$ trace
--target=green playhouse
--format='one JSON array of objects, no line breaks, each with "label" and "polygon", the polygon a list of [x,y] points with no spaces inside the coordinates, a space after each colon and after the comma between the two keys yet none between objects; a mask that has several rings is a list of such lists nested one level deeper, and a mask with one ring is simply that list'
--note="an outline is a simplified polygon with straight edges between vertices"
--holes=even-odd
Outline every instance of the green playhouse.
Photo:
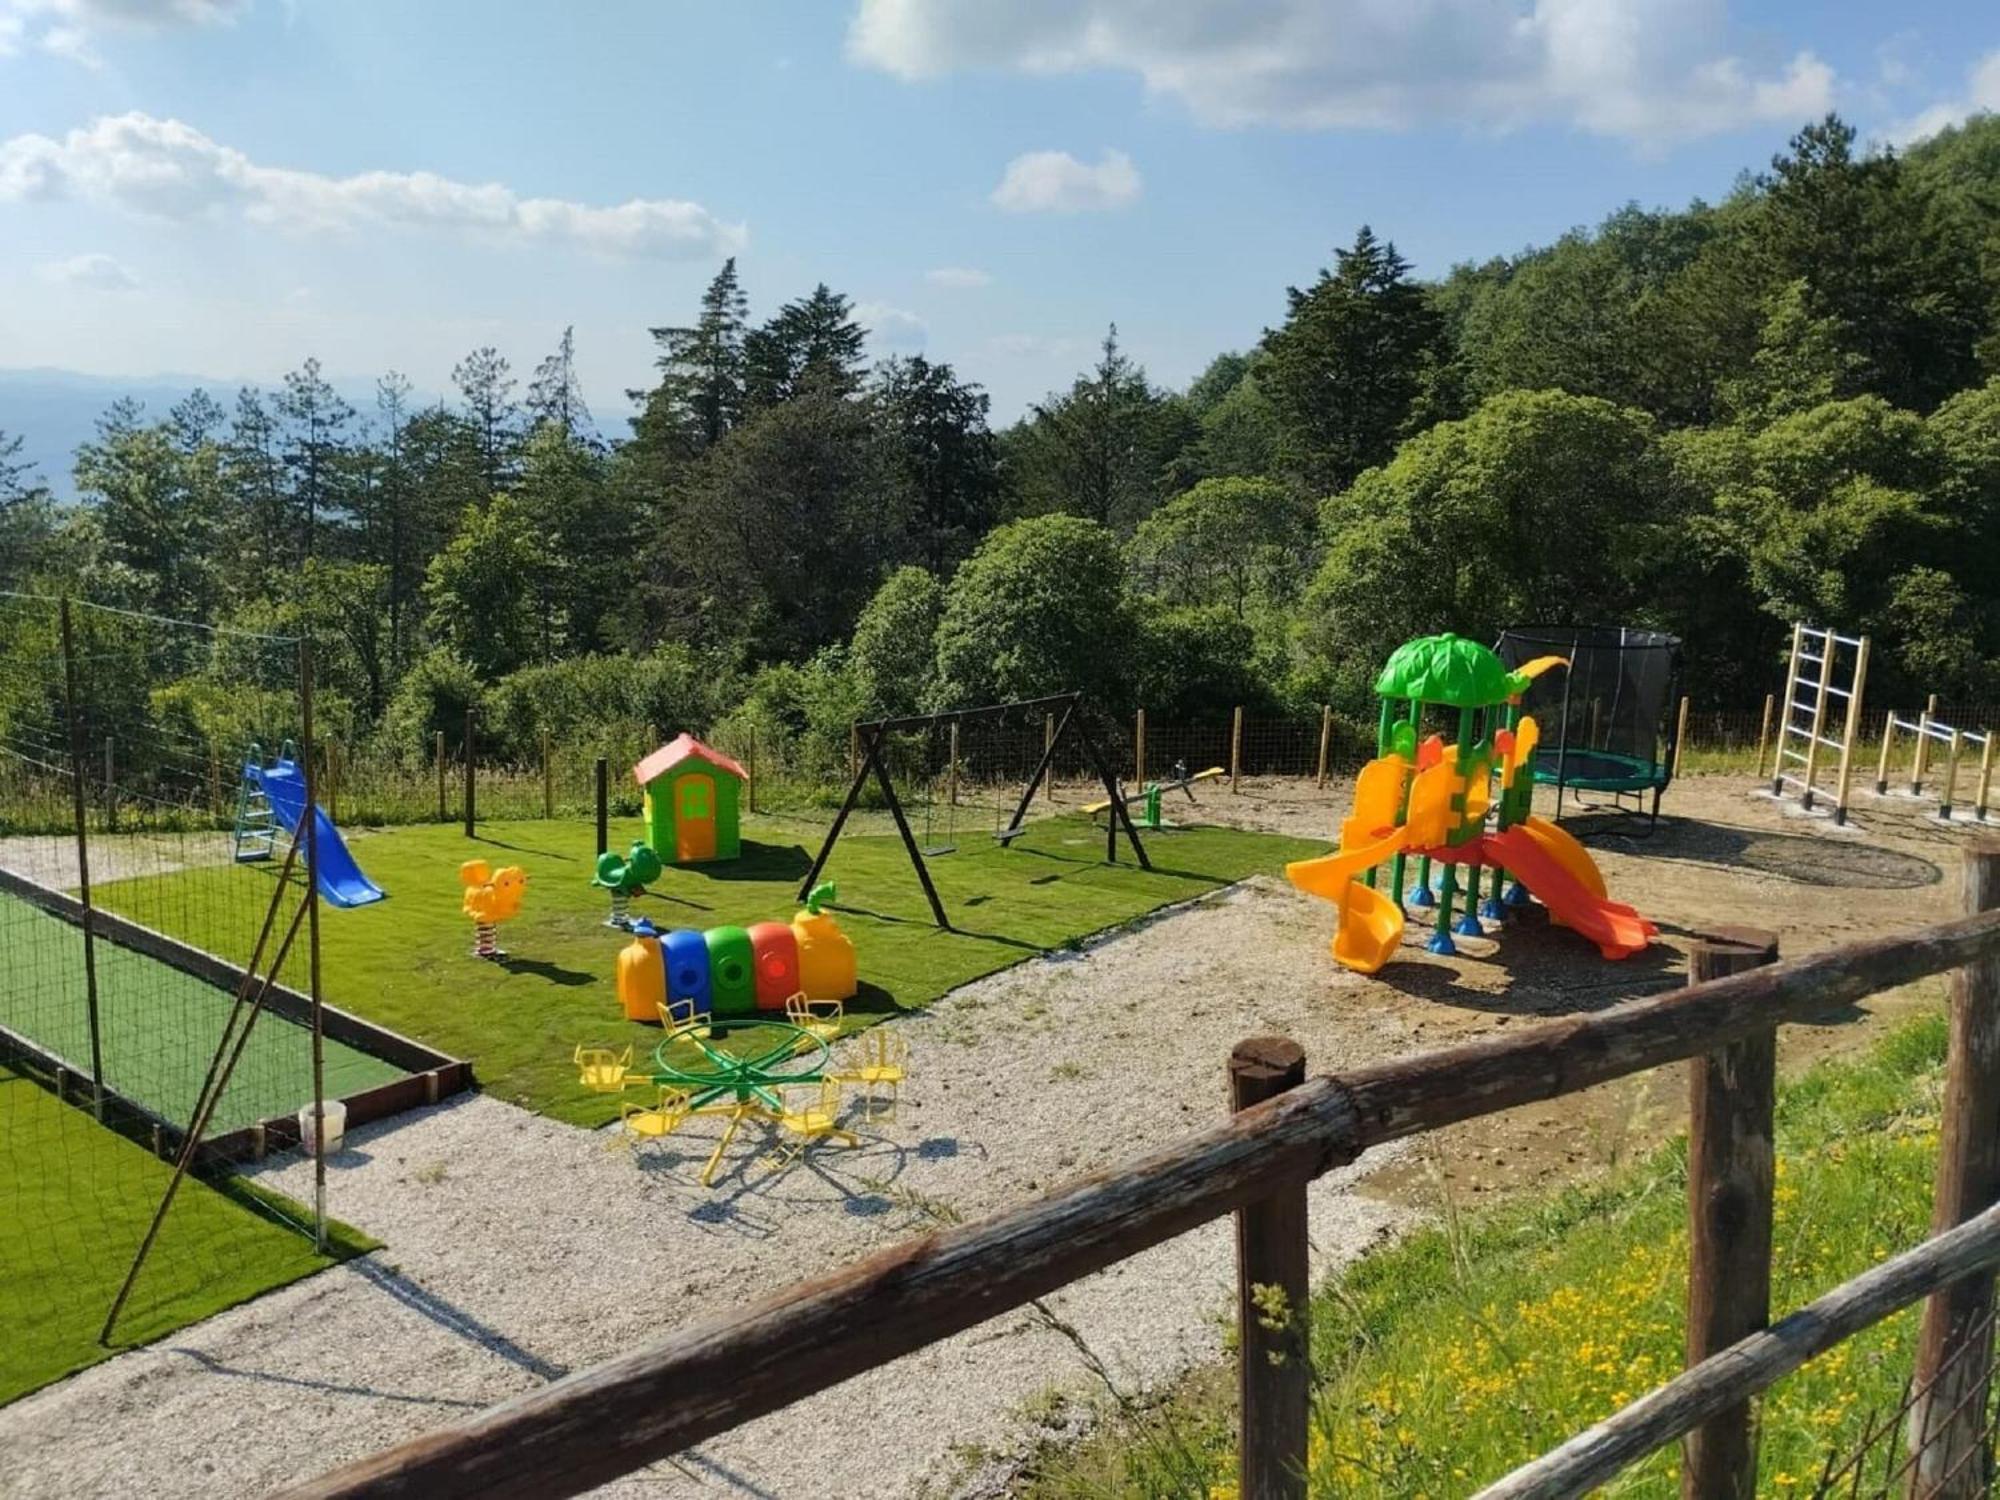
[{"label": "green playhouse", "polygon": [[649,845],[662,860],[680,865],[737,858],[740,852],[739,810],[748,774],[740,764],[685,733],[638,762],[633,773],[644,794],[644,817]]}]

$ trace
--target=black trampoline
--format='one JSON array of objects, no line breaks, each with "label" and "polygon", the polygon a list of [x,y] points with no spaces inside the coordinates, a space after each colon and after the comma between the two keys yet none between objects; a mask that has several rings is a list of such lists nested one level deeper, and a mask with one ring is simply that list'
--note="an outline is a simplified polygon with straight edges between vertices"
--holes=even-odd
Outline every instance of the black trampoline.
[{"label": "black trampoline", "polygon": [[1570,662],[1568,671],[1550,671],[1533,680],[1523,705],[1541,729],[1533,770],[1537,781],[1557,788],[1556,816],[1560,821],[1565,794],[1573,790],[1608,796],[1616,810],[1646,817],[1648,833],[1657,823],[1661,799],[1671,779],[1675,747],[1671,708],[1679,686],[1679,639],[1663,632],[1622,627],[1536,626],[1505,631],[1494,648],[1510,669],[1541,656],[1561,656]]}]

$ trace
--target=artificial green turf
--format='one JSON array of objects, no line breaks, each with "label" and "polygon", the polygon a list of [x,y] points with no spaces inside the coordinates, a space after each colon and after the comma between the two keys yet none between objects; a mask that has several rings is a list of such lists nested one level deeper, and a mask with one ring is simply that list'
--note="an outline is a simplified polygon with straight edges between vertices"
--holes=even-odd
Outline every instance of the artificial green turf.
[{"label": "artificial green turf", "polygon": [[[417,825],[353,837],[354,857],[388,897],[370,906],[324,913],[323,978],[329,1001],[474,1062],[481,1085],[498,1096],[569,1121],[595,1125],[616,1117],[617,1098],[580,1093],[571,1053],[579,1041],[635,1042],[642,1057],[659,1039],[659,1030],[623,1021],[612,988],[616,953],[630,939],[603,925],[608,898],[590,882],[596,844],[589,822],[484,823],[471,841],[454,825]],[[901,842],[893,835],[844,837],[825,874],[839,884],[838,918],[856,946],[863,992],[849,1008],[859,1019],[919,1007],[970,980],[1292,860],[1325,851],[1324,844],[1243,830],[1197,827],[1148,836],[1153,872],[1138,870],[1123,847],[1119,865],[1104,864],[1104,833],[1079,817],[1038,821],[1007,850],[981,832],[929,864],[957,932],[936,930]],[[742,859],[703,868],[671,868],[632,908],[662,928],[790,919],[814,848],[769,823],[746,818]],[[273,870],[252,865],[235,871],[241,903],[183,900],[170,888],[189,871],[101,886],[99,896],[113,910],[159,910],[197,929],[177,934],[201,946],[210,933],[234,932],[268,897]],[[511,959],[502,967],[470,959],[471,923],[461,914],[458,865],[472,856],[524,867],[531,878],[522,916],[500,930]],[[636,819],[613,824],[610,844],[621,851],[643,831]]]},{"label": "artificial green turf", "polygon": [[[151,1341],[375,1245],[344,1226],[330,1226],[330,1255],[317,1254],[309,1237],[249,1207],[250,1191],[240,1184],[185,1181],[115,1329],[113,1348],[97,1344],[98,1332],[172,1171],[169,1165],[99,1124],[83,1109],[62,1103],[33,1079],[0,1065],[0,1405],[130,1346]],[[275,1200],[302,1222],[307,1216],[300,1206]]]},{"label": "artificial green turf", "polygon": [[[231,993],[146,955],[101,938],[96,943],[99,1029],[105,1082],[110,1088],[177,1124],[187,1124],[234,998]],[[0,929],[6,952],[0,962],[0,1023],[60,1056],[86,1076],[92,1059],[82,937],[79,928],[12,895],[0,893]],[[261,1119],[288,1114],[312,1099],[309,1031],[267,1011],[261,1013],[209,1124],[211,1134],[228,1131]],[[324,1086],[328,1097],[341,1097],[401,1077],[402,1069],[329,1039],[324,1045]]]}]

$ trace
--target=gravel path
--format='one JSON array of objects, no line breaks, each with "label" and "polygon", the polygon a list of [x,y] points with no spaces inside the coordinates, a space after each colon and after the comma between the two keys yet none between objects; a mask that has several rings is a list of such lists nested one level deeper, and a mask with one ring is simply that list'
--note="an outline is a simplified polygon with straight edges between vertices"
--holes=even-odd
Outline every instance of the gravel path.
[{"label": "gravel path", "polygon": [[[1279,1031],[1301,1040],[1315,1069],[1349,1064],[1407,1047],[1404,1025],[1339,1003],[1353,977],[1295,967],[1325,942],[1325,906],[1262,879],[1144,923],[1083,951],[1035,961],[960,990],[926,1013],[906,1018],[914,1074],[898,1123],[779,1175],[764,1171],[747,1145],[713,1192],[693,1181],[707,1145],[695,1138],[634,1158],[591,1135],[477,1096],[357,1132],[330,1177],[332,1211],[385,1240],[389,1248],[122,1357],[0,1411],[0,1470],[8,1496],[253,1494],[611,1355],[668,1327],[852,1259],[951,1214],[980,1215],[1218,1117],[1225,1053],[1242,1036]],[[1094,1382],[1074,1344],[1030,1316],[1007,1316],[610,1487],[606,1494],[894,1495],[955,1490],[976,1451],[1009,1450],[1027,1440],[1023,1412],[1054,1388],[1088,1392]],[[1069,1289],[1051,1303],[1126,1390],[1154,1385],[1218,1351],[1231,1274],[1230,1228],[1218,1223]],[[1345,1172],[1315,1184],[1313,1229],[1323,1265],[1350,1259],[1391,1229],[1398,1211],[1351,1193]],[[273,1186],[306,1196],[310,1170],[296,1157],[266,1169]]]}]

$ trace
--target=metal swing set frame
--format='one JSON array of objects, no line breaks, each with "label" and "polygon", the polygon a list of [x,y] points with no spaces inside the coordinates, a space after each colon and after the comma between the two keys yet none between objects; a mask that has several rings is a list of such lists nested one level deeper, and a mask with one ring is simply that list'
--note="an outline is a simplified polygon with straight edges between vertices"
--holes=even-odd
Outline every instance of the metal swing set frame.
[{"label": "metal swing set frame", "polygon": [[1039,698],[857,723],[855,729],[860,756],[849,790],[800,888],[800,900],[818,881],[866,784],[873,778],[881,794],[925,894],[937,927],[949,931],[954,929],[926,865],[926,852],[914,834],[882,752],[886,737],[893,732],[948,726],[955,749],[959,728],[967,723],[1038,711],[1057,720],[1009,821],[992,835],[1004,849],[1027,830],[1027,816],[1036,795],[1048,778],[1058,751],[1073,738],[1079,744],[1095,778],[1101,781],[1114,810],[1106,825],[1106,863],[1118,863],[1118,837],[1122,828],[1140,868],[1153,869],[1113,774],[1084,718],[1081,692],[1073,691]]}]

